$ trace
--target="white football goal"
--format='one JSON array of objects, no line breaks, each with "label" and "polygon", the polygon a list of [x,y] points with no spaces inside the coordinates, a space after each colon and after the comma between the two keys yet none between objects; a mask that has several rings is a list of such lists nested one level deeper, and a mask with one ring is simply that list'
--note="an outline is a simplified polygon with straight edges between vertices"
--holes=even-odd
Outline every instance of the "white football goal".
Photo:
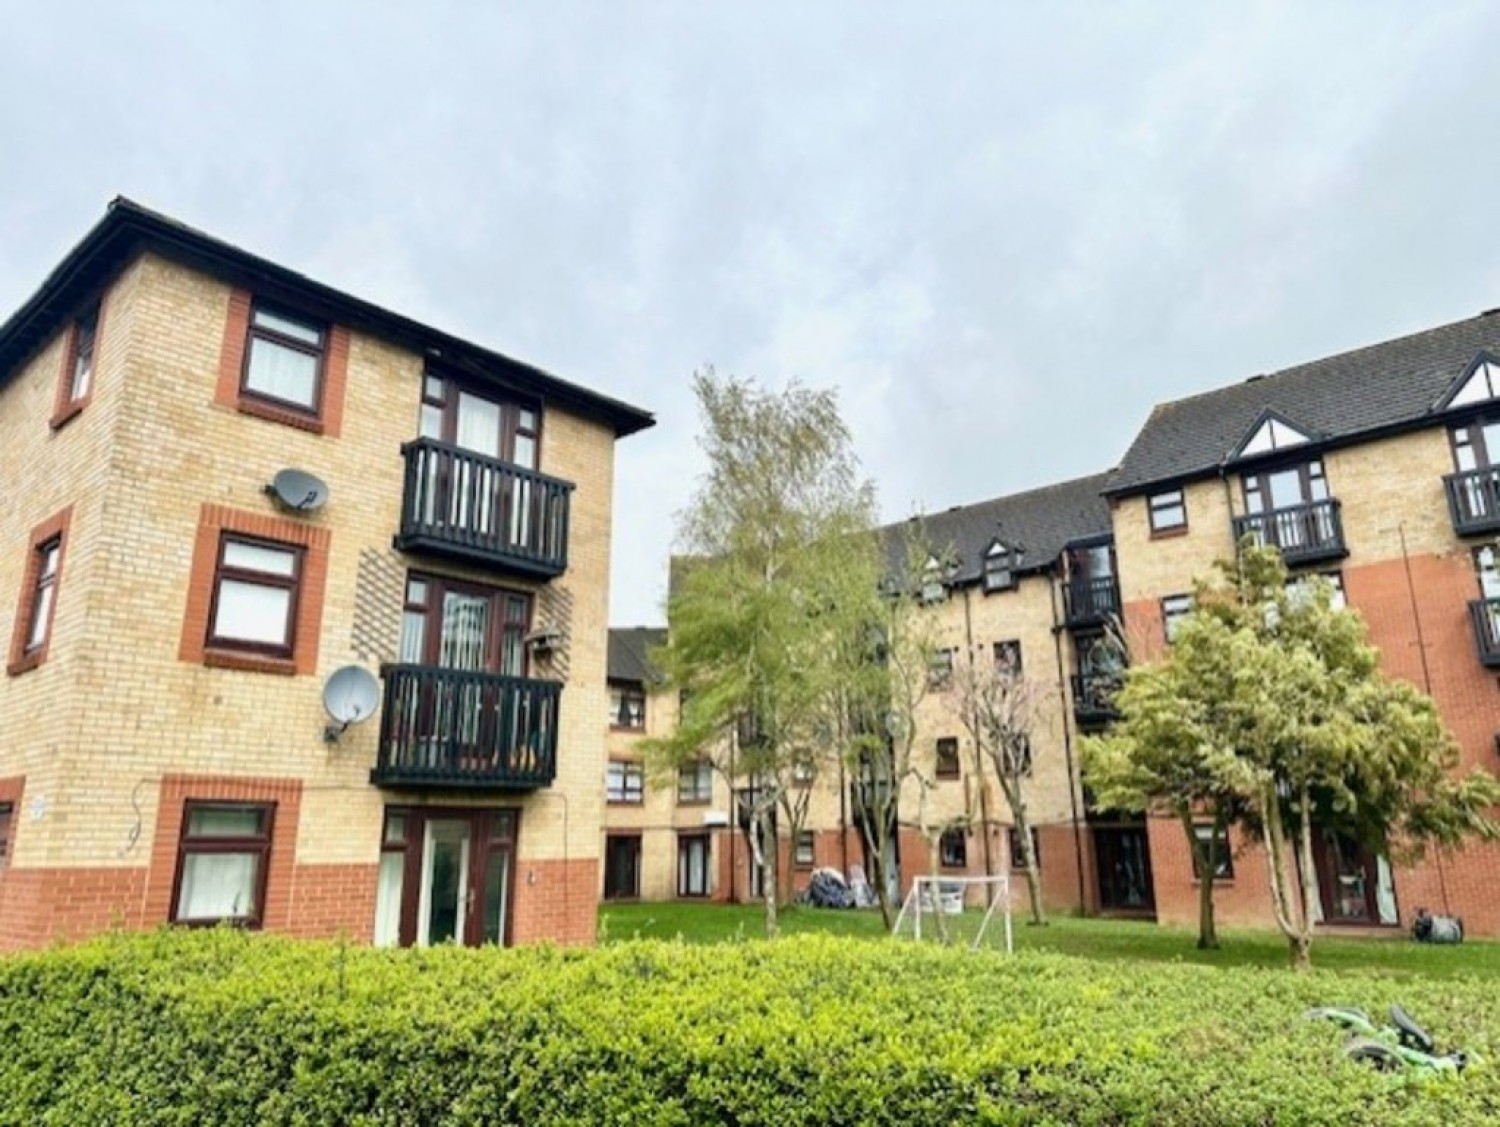
[{"label": "white football goal", "polygon": [[963,944],[975,950],[984,949],[1003,950],[1008,954],[1014,952],[1010,879],[1008,875],[977,877],[918,876],[904,901],[892,933],[895,939],[953,945]]}]

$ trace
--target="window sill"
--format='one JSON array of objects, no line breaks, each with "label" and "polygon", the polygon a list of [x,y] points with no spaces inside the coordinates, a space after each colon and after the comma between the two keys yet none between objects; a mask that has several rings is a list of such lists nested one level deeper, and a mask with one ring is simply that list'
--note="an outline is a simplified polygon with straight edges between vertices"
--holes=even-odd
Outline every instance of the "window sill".
[{"label": "window sill", "polygon": [[934,777],[936,781],[959,781],[962,777],[962,772],[956,772],[946,773],[936,773]]},{"label": "window sill", "polygon": [[639,807],[644,805],[644,799],[607,799],[607,806],[616,807]]},{"label": "window sill", "polygon": [[203,655],[203,664],[208,667],[228,669],[246,672],[256,672],[287,676],[294,676],[297,672],[295,660],[291,658],[281,658],[245,653],[231,652],[219,650],[206,650]]},{"label": "window sill", "polygon": [[680,807],[706,807],[710,805],[712,800],[710,798],[696,799],[684,799],[679,797],[676,804]]},{"label": "window sill", "polygon": [[611,725],[608,730],[612,733],[641,734],[645,734],[645,726]]},{"label": "window sill", "polygon": [[1158,531],[1154,530],[1150,533],[1149,539],[1154,541],[1177,538],[1186,536],[1190,530],[1186,525]]},{"label": "window sill", "polygon": [[18,676],[35,669],[45,663],[47,654],[44,648],[9,663],[6,668],[7,676]]},{"label": "window sill", "polygon": [[325,431],[325,424],[321,418],[292,408],[282,407],[242,395],[235,404],[239,413],[275,422],[312,433],[322,435]]},{"label": "window sill", "polygon": [[86,397],[69,404],[60,409],[49,421],[49,428],[55,432],[60,430],[75,418],[79,416],[90,401]]}]

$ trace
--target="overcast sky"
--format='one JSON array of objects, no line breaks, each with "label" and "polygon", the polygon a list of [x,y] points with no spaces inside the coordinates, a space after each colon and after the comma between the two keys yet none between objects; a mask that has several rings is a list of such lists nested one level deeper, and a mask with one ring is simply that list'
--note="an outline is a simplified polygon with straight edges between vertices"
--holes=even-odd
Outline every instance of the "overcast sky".
[{"label": "overcast sky", "polygon": [[702,365],[773,384],[835,385],[888,521],[1100,470],[1117,462],[1154,403],[1500,306],[1500,6],[1493,3],[1315,5],[898,3],[314,3],[68,4],[0,1],[0,318],[8,315],[120,193],[315,277],[656,412],[659,426],[618,445],[612,621],[659,623],[674,522],[701,469],[689,377]]}]

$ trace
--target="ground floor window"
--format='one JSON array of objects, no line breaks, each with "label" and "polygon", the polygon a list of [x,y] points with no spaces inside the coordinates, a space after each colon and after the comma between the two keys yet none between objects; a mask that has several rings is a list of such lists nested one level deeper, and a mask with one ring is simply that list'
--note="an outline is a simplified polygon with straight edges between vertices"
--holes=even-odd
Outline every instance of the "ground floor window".
[{"label": "ground floor window", "polygon": [[810,868],[814,865],[815,857],[815,837],[813,831],[807,830],[799,830],[797,837],[795,855],[795,864],[800,867]]},{"label": "ground floor window", "polygon": [[262,922],[275,805],[189,801],[185,806],[171,919],[175,922],[196,925],[230,921],[254,927]]},{"label": "ground floor window", "polygon": [[417,808],[388,807],[382,825],[374,940],[377,945],[426,946],[448,943],[469,946],[509,943],[518,815],[514,809]]},{"label": "ground floor window", "polygon": [[0,868],[4,868],[10,851],[11,826],[13,806],[9,803],[0,803]]},{"label": "ground floor window", "polygon": [[[1021,839],[1015,827],[1007,827],[1007,845],[1010,858],[1011,868],[1021,870],[1026,868],[1026,862],[1021,845]],[[1040,868],[1042,860],[1039,845],[1039,841],[1036,828],[1031,826],[1029,833],[1032,852],[1036,865]]]},{"label": "ground floor window", "polygon": [[677,893],[679,897],[703,897],[709,894],[710,837],[706,834],[685,834],[678,836]]},{"label": "ground floor window", "polygon": [[945,868],[967,868],[967,835],[963,829],[952,829],[942,833],[939,844],[941,866]]},{"label": "ground floor window", "polygon": [[[1199,846],[1206,851],[1212,846],[1214,857],[1213,879],[1217,881],[1233,880],[1234,875],[1232,857],[1229,848],[1227,828],[1215,835],[1215,826],[1211,823],[1194,823],[1193,832]],[[1198,851],[1195,850],[1192,858],[1194,879],[1202,880],[1202,873]]]},{"label": "ground floor window", "polygon": [[604,883],[604,898],[608,900],[640,898],[640,886],[641,839],[639,835],[608,835],[606,839]]}]

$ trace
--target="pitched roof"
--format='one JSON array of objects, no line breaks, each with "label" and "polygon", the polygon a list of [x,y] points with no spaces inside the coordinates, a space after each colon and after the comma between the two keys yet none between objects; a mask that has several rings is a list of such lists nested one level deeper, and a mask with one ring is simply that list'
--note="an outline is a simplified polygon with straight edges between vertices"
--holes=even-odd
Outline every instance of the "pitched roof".
[{"label": "pitched roof", "polygon": [[1110,495],[1139,492],[1149,485],[1187,480],[1217,472],[1233,455],[1259,417],[1270,410],[1327,446],[1431,424],[1441,412],[1438,405],[1455,381],[1465,374],[1480,351],[1500,352],[1500,309],[1479,316],[1250,379],[1231,386],[1156,406],[1106,487]]},{"label": "pitched roof", "polygon": [[950,551],[957,568],[951,582],[962,584],[980,580],[983,556],[997,535],[1013,550],[1024,547],[1024,562],[1013,570],[1024,572],[1040,570],[1052,564],[1068,543],[1111,535],[1112,529],[1109,508],[1101,493],[1109,473],[1101,473],[902,521],[881,528],[891,566],[899,572],[905,565],[906,533],[914,521],[920,521],[927,541],[936,552]]},{"label": "pitched roof", "polygon": [[661,681],[660,673],[649,662],[648,655],[652,649],[666,643],[668,630],[664,627],[627,627],[610,629],[608,633],[607,664],[607,678],[612,681],[646,684]]},{"label": "pitched roof", "polygon": [[568,410],[607,423],[621,437],[655,425],[655,418],[644,410],[561,379],[535,367],[405,317],[328,286],[120,197],[111,202],[104,216],[64,258],[28,300],[0,326],[0,386],[121,268],[146,249],[265,296],[294,302],[298,308],[442,360],[443,365],[478,380],[527,391]]}]

